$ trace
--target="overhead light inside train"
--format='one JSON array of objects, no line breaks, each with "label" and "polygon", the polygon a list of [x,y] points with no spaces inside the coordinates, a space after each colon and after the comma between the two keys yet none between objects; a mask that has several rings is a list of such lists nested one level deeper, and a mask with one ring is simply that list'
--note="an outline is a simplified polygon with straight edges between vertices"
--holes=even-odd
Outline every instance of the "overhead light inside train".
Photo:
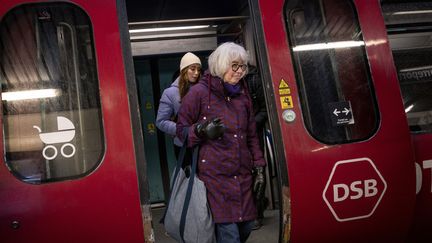
[{"label": "overhead light inside train", "polygon": [[212,27],[213,26],[207,25],[195,25],[193,26],[188,26],[170,27],[153,28],[135,29],[129,30],[129,31],[131,34],[136,33],[155,32],[168,31],[185,30],[200,29],[204,29]]},{"label": "overhead light inside train", "polygon": [[58,89],[42,89],[38,90],[28,90],[24,91],[8,92],[3,92],[2,95],[2,100],[8,101],[25,100],[31,99],[48,98],[59,96],[62,92]]},{"label": "overhead light inside train", "polygon": [[336,49],[353,47],[364,46],[364,41],[342,41],[338,42],[320,43],[315,44],[299,45],[293,48],[293,51],[297,52],[302,51],[319,50],[332,49]]},{"label": "overhead light inside train", "polygon": [[431,14],[432,12],[432,10],[415,10],[413,11],[400,11],[391,13],[390,15],[400,15],[417,14]]}]

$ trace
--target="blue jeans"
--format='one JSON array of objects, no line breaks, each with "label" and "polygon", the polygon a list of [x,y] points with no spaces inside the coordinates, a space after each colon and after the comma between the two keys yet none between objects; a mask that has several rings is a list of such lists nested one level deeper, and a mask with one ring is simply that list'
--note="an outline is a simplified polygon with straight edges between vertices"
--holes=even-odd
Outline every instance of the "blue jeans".
[{"label": "blue jeans", "polygon": [[217,243],[245,243],[250,234],[254,225],[254,221],[252,220],[253,221],[248,221],[236,223],[217,223],[215,224],[216,228],[216,235]]}]

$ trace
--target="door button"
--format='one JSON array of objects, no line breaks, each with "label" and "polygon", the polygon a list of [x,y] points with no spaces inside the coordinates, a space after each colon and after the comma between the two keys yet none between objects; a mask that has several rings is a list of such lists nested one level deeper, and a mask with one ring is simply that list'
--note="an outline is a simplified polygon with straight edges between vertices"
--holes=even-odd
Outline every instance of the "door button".
[{"label": "door button", "polygon": [[285,110],[282,114],[283,119],[287,122],[290,123],[294,121],[296,117],[296,115],[294,111],[292,110]]}]

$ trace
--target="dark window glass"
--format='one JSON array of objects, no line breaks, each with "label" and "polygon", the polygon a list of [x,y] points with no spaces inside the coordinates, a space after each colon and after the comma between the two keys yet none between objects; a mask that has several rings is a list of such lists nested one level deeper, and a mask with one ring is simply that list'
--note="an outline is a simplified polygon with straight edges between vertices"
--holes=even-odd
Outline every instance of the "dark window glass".
[{"label": "dark window glass", "polygon": [[361,32],[354,7],[350,1],[322,0],[312,0],[308,1],[287,1],[285,8],[286,23],[290,41],[297,81],[300,91],[300,97],[305,125],[312,136],[323,143],[331,144],[344,143],[366,139],[372,136],[378,125],[378,114],[372,85]]},{"label": "dark window glass", "polygon": [[33,4],[20,6],[10,11],[0,22],[0,78],[2,95],[4,156],[6,164],[17,178],[30,183],[41,183],[82,177],[95,169],[101,161],[104,151],[104,140],[98,82],[90,19],[81,9],[74,5],[65,3],[56,3],[52,4]]},{"label": "dark window glass", "polygon": [[417,133],[421,133],[432,132],[432,40],[432,3],[425,3],[407,3],[387,4],[383,5],[384,16],[387,27],[395,64],[398,74],[399,82],[408,123],[411,131]]}]

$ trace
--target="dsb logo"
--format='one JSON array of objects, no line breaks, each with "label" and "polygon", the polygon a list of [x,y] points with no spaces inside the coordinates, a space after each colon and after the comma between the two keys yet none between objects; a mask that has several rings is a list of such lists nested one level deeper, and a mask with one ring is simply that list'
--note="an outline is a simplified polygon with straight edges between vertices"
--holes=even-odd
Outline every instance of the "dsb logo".
[{"label": "dsb logo", "polygon": [[337,184],[333,185],[333,192],[334,196],[333,198],[333,202],[337,202],[346,200],[347,198],[355,200],[355,199],[359,199],[364,196],[365,197],[371,197],[377,195],[378,191],[377,187],[377,181],[374,179],[367,179],[369,180],[360,181],[356,181],[352,182],[349,186],[345,184]]},{"label": "dsb logo", "polygon": [[360,158],[357,159],[338,161],[334,166],[328,180],[323,192],[323,199],[329,208],[336,220],[341,222],[370,217],[378,206],[386,190],[387,185],[384,179],[370,158]]}]

